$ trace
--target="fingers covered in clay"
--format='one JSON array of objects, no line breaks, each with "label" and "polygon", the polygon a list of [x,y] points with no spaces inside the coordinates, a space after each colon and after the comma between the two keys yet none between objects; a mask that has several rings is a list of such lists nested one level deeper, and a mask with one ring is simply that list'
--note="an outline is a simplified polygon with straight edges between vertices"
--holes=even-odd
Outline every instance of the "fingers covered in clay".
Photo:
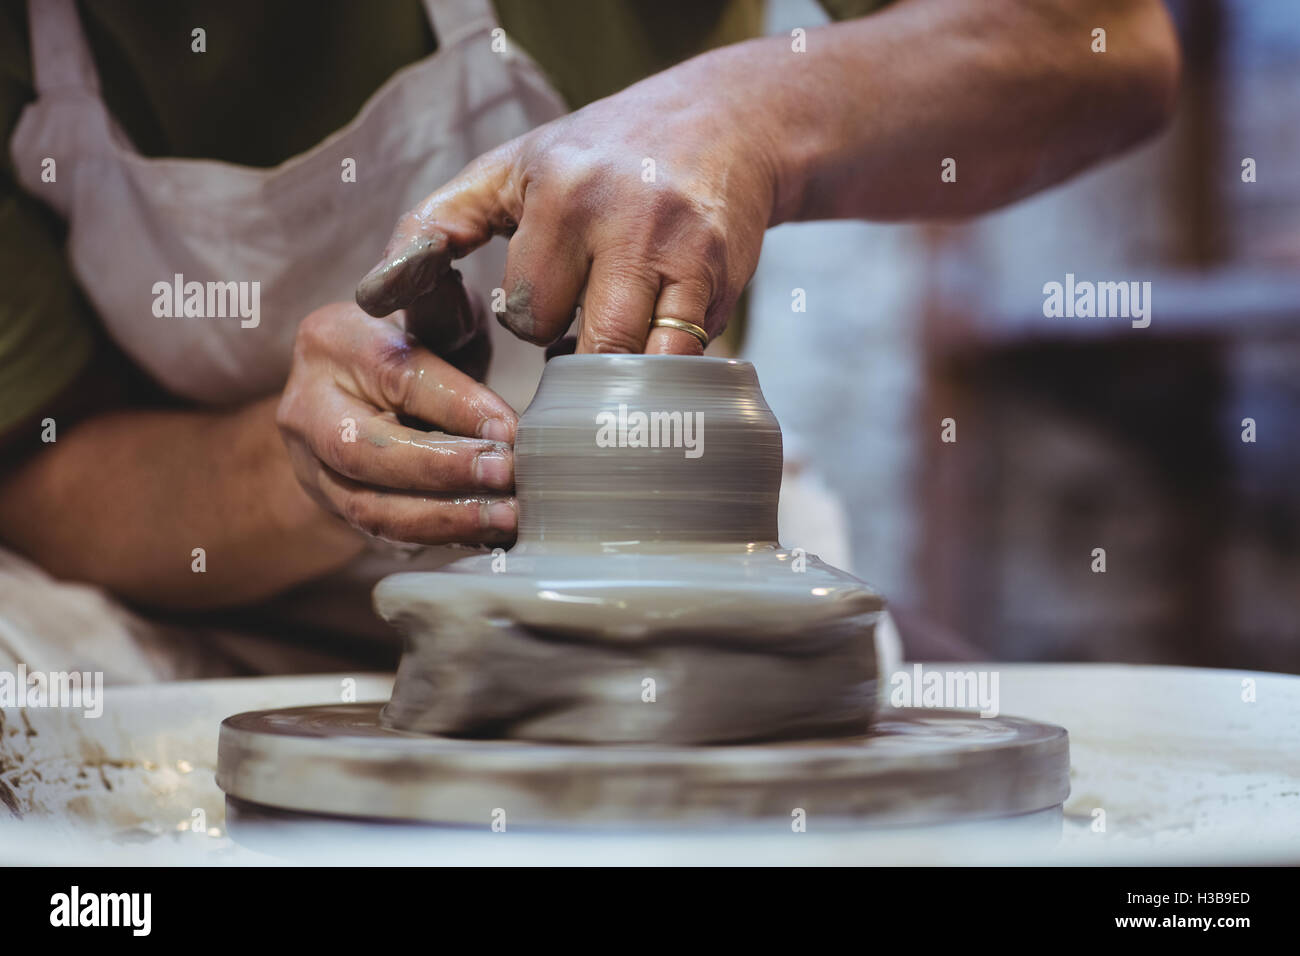
[{"label": "fingers covered in clay", "polygon": [[514,196],[517,188],[512,177],[515,141],[479,157],[450,182],[437,190],[399,220],[378,264],[359,282],[355,302],[372,316],[384,316],[409,305],[418,297],[433,291],[449,270],[452,263],[487,242],[493,235],[511,233],[517,225],[523,198]]},{"label": "fingers covered in clay", "polygon": [[415,337],[393,323],[368,316],[352,305],[327,306],[307,317],[300,326],[295,348],[295,362],[282,404],[293,404],[301,393],[309,390],[324,371],[338,388],[381,411],[388,411],[450,434],[508,442],[513,440],[516,413],[500,396],[423,347]]},{"label": "fingers covered in clay", "polygon": [[[499,321],[518,337],[548,347],[566,334],[580,305],[576,352],[699,354],[703,345],[687,331],[649,331],[653,315],[666,315],[699,326],[708,338],[717,337],[755,268],[763,234],[771,218],[772,185],[766,165],[752,162],[744,136],[721,149],[715,115],[695,108],[696,93],[690,86],[665,80],[645,82],[538,128],[484,156],[402,218],[379,265],[358,286],[357,301],[372,315],[389,314],[437,288],[453,262],[496,235],[511,236]],[[663,292],[670,301],[655,303]]]},{"label": "fingers covered in clay", "polygon": [[455,543],[474,544],[504,544],[513,540],[517,526],[517,507],[513,498],[474,495],[446,498],[433,498],[416,494],[384,491],[359,483],[326,469],[318,471],[317,492],[329,508],[354,527],[372,536],[394,541],[431,545]]},{"label": "fingers covered in clay", "polygon": [[[344,303],[320,308],[300,324],[290,375],[276,416],[299,482],[320,505],[362,531],[395,540],[429,543],[500,541],[513,534],[513,442],[516,417],[510,406],[492,391],[424,347],[398,322],[370,317],[354,305]],[[461,353],[483,340],[463,317],[452,315],[444,342],[469,337]],[[454,295],[440,293],[448,310],[460,305]],[[435,294],[425,305],[439,304]]]},{"label": "fingers covered in clay", "polygon": [[585,250],[575,239],[575,234],[565,229],[558,230],[540,214],[534,214],[530,205],[529,212],[510,241],[504,283],[506,293],[505,308],[498,316],[500,323],[518,337],[538,345],[549,346],[561,339],[569,329],[575,317],[576,306],[587,280],[588,262]]},{"label": "fingers covered in clay", "polygon": [[[381,488],[441,493],[460,492],[509,492],[513,487],[513,451],[508,443],[479,439],[461,438],[436,432],[425,432],[402,425],[391,413],[376,414],[362,404],[340,396],[333,408],[323,407],[317,411],[317,422],[303,431],[303,439],[313,453],[324,465],[348,478]],[[333,427],[335,421],[349,423],[340,428]]]}]

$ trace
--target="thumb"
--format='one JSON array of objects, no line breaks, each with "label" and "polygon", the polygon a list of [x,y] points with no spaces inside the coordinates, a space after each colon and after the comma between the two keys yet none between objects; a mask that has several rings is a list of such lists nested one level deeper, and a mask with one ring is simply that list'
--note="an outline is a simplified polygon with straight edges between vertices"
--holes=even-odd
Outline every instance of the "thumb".
[{"label": "thumb", "polygon": [[361,280],[356,291],[356,304],[373,316],[383,316],[411,304],[418,296],[433,291],[453,260],[463,257],[496,235],[513,232],[522,209],[522,196],[510,173],[513,166],[514,144],[509,144],[476,159],[453,179],[400,218],[379,263]]}]

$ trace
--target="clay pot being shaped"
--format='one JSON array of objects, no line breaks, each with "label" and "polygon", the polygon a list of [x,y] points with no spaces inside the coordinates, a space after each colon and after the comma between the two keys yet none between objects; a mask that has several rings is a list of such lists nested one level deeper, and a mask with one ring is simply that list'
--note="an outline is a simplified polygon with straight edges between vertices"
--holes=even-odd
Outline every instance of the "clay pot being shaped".
[{"label": "clay pot being shaped", "polygon": [[879,671],[875,635],[884,601],[865,584],[801,551],[783,549],[777,541],[777,507],[782,468],[781,433],[749,362],[695,357],[630,355],[571,355],[548,362],[536,396],[519,422],[514,450],[520,534],[513,549],[465,558],[434,572],[393,574],[375,587],[375,609],[404,633],[407,644],[383,721],[390,728],[438,735],[597,743],[714,743],[862,734],[874,715]]}]

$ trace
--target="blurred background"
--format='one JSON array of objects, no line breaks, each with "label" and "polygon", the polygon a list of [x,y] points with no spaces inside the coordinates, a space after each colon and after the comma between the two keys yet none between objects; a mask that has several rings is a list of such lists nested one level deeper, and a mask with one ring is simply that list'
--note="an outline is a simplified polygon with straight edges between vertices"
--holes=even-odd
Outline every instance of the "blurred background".
[{"label": "blurred background", "polygon": [[[794,449],[842,503],[847,516],[846,563],[891,599],[905,628],[935,636],[928,655],[1022,660],[1169,663],[1300,672],[1300,5],[1294,0],[1170,0],[1186,58],[1181,99],[1174,123],[1143,147],[1039,196],[970,222],[920,227],[843,223],[786,225],[770,232],[754,282],[742,355],[756,363],[764,390]],[[1069,273],[1081,280],[1152,282],[1152,324],[1139,330],[1122,318],[1044,318],[1042,286]],[[769,33],[826,20],[813,0],[769,0]],[[956,420],[956,442],[940,441],[944,418]],[[805,290],[807,312],[791,314],[794,289]],[[1242,182],[1245,159],[1255,160],[1256,182]],[[1092,571],[1096,548],[1105,549],[1106,572]],[[1242,441],[1246,418],[1255,421],[1255,441]]]}]

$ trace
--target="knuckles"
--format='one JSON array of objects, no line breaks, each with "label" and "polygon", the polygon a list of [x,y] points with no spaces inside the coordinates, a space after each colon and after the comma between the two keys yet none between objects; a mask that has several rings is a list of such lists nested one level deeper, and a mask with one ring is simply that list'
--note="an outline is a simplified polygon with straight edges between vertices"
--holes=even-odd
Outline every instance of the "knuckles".
[{"label": "knuckles", "polygon": [[410,360],[412,347],[408,341],[391,336],[381,336],[367,349],[367,362],[380,397],[390,409],[403,409],[407,407],[418,373]]},{"label": "knuckles", "polygon": [[714,288],[720,290],[725,276],[728,274],[728,237],[726,230],[716,214],[709,214],[692,232],[689,242],[695,253],[695,260],[706,268]]},{"label": "knuckles", "polygon": [[387,503],[382,494],[370,492],[350,492],[337,504],[339,516],[351,526],[367,535],[393,541],[406,541],[432,544],[465,538],[468,529],[461,529],[457,537],[454,518],[446,512],[454,505],[441,504],[428,512],[418,515],[404,515]]},{"label": "knuckles", "polygon": [[300,321],[295,338],[295,355],[305,355],[328,349],[334,337],[330,334],[335,325],[334,308],[326,306],[312,312]]},{"label": "knuckles", "polygon": [[351,478],[359,480],[364,473],[367,463],[367,455],[363,448],[363,437],[359,433],[355,441],[344,441],[340,429],[335,429],[329,437],[326,453],[332,461],[326,461],[337,471]]},{"label": "knuckles", "polygon": [[390,537],[392,532],[381,507],[372,495],[361,493],[348,493],[338,505],[340,516],[351,526],[369,535],[379,537]]},{"label": "knuckles", "polygon": [[[534,162],[529,208],[540,212],[551,228],[568,232],[603,232],[605,236],[587,240],[597,255],[610,253],[635,258],[670,276],[695,275],[704,277],[719,296],[728,292],[731,239],[725,200],[714,184],[699,176],[675,178],[661,164],[652,183],[643,180],[641,160],[634,155],[594,158],[591,151],[557,147]],[[552,340],[548,332],[528,339],[544,344]]]}]

